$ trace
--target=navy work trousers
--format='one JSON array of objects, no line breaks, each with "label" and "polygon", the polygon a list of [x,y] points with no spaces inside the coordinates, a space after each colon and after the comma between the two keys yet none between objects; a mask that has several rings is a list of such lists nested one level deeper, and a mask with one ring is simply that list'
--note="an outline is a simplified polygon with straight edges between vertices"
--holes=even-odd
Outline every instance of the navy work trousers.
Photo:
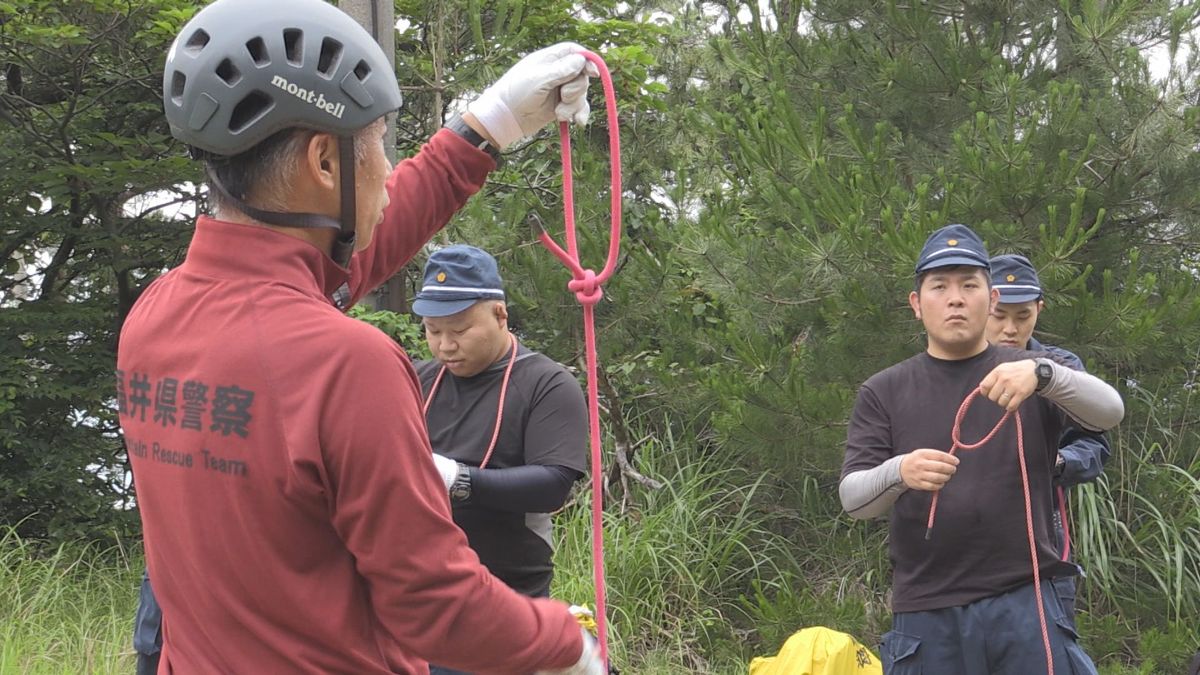
[{"label": "navy work trousers", "polygon": [[[1035,601],[1034,587],[1032,583],[1006,593],[979,600],[964,606],[927,611],[896,613],[893,618],[893,630],[883,636],[881,654],[885,675],[1035,675],[1046,672],[1045,652]],[[1055,675],[1097,675],[1094,664],[1077,642],[1078,636],[1055,585],[1066,583],[1068,578],[1042,582],[1042,591]]]}]

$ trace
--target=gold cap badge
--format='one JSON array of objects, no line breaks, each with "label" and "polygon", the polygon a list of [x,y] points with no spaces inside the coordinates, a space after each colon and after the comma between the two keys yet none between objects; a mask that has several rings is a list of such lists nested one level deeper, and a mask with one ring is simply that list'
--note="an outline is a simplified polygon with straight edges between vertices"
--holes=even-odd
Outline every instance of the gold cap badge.
[{"label": "gold cap badge", "polygon": [[951,239],[947,242],[949,246],[957,246],[959,240],[955,239]]},{"label": "gold cap badge", "polygon": [[1014,282],[1016,279],[1015,275],[1011,274],[1007,275],[1006,280],[1009,282]]},{"label": "gold cap badge", "polygon": [[439,272],[436,277],[436,280],[440,283],[444,283],[446,279],[446,275],[445,272]]}]

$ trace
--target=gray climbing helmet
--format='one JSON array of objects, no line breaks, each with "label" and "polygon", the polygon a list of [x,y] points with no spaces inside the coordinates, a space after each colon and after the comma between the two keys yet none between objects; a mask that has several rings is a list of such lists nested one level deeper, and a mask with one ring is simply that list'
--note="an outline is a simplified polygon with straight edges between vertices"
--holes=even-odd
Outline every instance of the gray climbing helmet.
[{"label": "gray climbing helmet", "polygon": [[344,12],[322,0],[217,0],[197,13],[181,30],[167,55],[163,83],[163,100],[172,135],[189,145],[212,154],[226,156],[240,154],[285,128],[300,127],[347,136],[401,106],[401,93],[386,56],[368,32]]}]

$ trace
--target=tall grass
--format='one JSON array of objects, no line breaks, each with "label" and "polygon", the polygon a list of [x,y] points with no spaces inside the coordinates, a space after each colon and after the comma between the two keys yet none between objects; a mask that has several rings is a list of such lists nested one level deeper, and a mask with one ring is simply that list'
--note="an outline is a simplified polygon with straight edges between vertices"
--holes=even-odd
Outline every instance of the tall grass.
[{"label": "tall grass", "polygon": [[64,547],[45,551],[19,539],[9,528],[0,534],[0,674],[125,674],[133,672],[135,663],[131,645],[132,621],[140,578],[140,561],[135,568],[122,550],[101,550],[87,546],[71,549]]},{"label": "tall grass", "polygon": [[[822,503],[819,517],[780,504],[781,490],[769,474],[753,474],[742,467],[743,457],[700,452],[687,443],[678,443],[667,429],[661,438],[647,441],[638,455],[640,469],[665,483],[663,490],[636,489],[630,512],[605,514],[605,555],[612,661],[628,674],[742,674],[753,656],[774,654],[790,634],[807,626],[823,625],[853,633],[863,639],[869,605],[860,585],[870,563],[885,558],[880,551],[861,548],[861,537],[880,539],[879,534],[854,528],[847,519],[827,518],[831,506]],[[593,596],[591,568],[591,517],[582,502],[559,516],[554,596],[573,602],[589,601]],[[795,488],[814,502],[829,499],[812,479]]]},{"label": "tall grass", "polygon": [[[610,643],[614,663],[633,675],[743,674],[751,656],[773,654],[791,631],[821,624],[851,633],[871,648],[888,623],[887,589],[890,584],[883,524],[853,521],[841,514],[834,487],[813,476],[789,485],[774,475],[744,469],[745,457],[703,451],[662,431],[640,446],[637,468],[666,484],[661,491],[635,487],[626,513],[611,507],[605,517]],[[1200,641],[1200,438],[1185,419],[1146,404],[1145,423],[1121,429],[1104,479],[1073,494],[1075,552],[1089,574],[1081,583],[1080,621],[1085,644],[1105,675],[1179,672]],[[44,549],[0,530],[0,673],[130,673],[134,666],[130,635],[141,569],[140,555],[91,547]],[[557,518],[555,597],[574,603],[592,602],[591,523],[586,492]]]},{"label": "tall grass", "polygon": [[[630,512],[605,514],[605,553],[612,659],[627,673],[732,673],[746,669],[740,655],[727,648],[714,656],[714,645],[734,639],[733,626],[742,612],[738,600],[756,584],[772,584],[794,567],[789,542],[771,532],[765,523],[767,516],[756,501],[762,482],[714,455],[696,458],[676,450],[670,437],[646,442],[639,453],[640,465],[665,483],[663,490],[637,490]],[[557,573],[554,594],[568,601],[585,602],[594,597],[591,568],[591,516],[582,503],[559,515],[560,544],[556,556]]]},{"label": "tall grass", "polygon": [[1200,616],[1200,478],[1173,464],[1144,469],[1147,479],[1154,484],[1153,494],[1140,494],[1128,486],[1102,478],[1096,485],[1082,488],[1076,499],[1076,550],[1090,577],[1088,587],[1095,604],[1131,609],[1176,621]]},{"label": "tall grass", "polygon": [[1191,389],[1181,388],[1167,398],[1134,387],[1127,402],[1132,422],[1125,424],[1115,438],[1113,456],[1098,482],[1077,488],[1073,495],[1074,549],[1088,576],[1080,585],[1082,605],[1086,610],[1084,637],[1113,662],[1150,664],[1148,672],[1182,672],[1187,659],[1200,645],[1200,439],[1191,408]]}]

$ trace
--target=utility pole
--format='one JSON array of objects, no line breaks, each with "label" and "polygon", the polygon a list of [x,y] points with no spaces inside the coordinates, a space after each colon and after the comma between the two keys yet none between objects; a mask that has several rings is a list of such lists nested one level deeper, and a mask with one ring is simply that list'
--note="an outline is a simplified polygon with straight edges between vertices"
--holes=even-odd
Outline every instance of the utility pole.
[{"label": "utility pole", "polygon": [[[338,6],[362,25],[372,36],[380,46],[387,57],[390,66],[395,70],[395,28],[396,20],[393,0],[339,0]],[[404,312],[409,311],[405,283],[405,274],[401,272],[386,282],[364,300],[377,309]],[[396,129],[394,116],[389,116],[387,131],[388,142],[386,146],[390,160],[395,164],[396,158]]]}]

